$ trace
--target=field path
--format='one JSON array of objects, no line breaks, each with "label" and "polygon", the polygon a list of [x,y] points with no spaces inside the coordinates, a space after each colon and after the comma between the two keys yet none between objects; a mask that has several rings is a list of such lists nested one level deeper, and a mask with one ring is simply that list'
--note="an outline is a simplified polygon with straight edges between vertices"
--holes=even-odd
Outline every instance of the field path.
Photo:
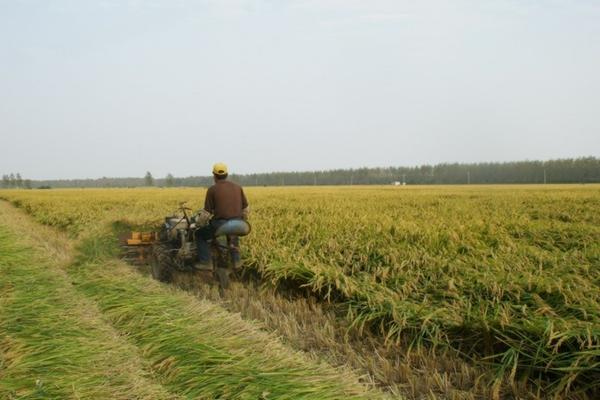
[{"label": "field path", "polygon": [[[216,305],[154,281],[133,271],[128,265],[116,260],[95,258],[83,253],[86,249],[85,238],[78,242],[52,228],[39,225],[21,211],[0,201],[1,253],[14,256],[0,258],[2,302],[0,317],[0,340],[5,350],[0,354],[0,398],[31,396],[35,398],[184,398],[297,399],[382,398],[381,394],[362,385],[353,373],[319,362],[283,345],[274,337]],[[24,310],[33,314],[32,319],[24,321],[18,317]],[[46,391],[54,396],[39,396]]]}]

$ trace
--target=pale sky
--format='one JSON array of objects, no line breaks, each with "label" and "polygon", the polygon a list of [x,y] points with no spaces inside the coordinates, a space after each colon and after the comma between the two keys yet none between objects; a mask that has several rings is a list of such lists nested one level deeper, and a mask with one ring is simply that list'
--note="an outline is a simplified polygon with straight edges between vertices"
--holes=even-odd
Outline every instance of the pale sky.
[{"label": "pale sky", "polygon": [[0,174],[18,172],[30,179],[142,176],[149,169],[154,177],[208,175],[213,162],[224,161],[236,173],[326,169],[371,166],[405,166],[426,163],[495,161],[600,156],[600,0],[412,0],[289,0],[164,0],[132,1],[0,0]]}]

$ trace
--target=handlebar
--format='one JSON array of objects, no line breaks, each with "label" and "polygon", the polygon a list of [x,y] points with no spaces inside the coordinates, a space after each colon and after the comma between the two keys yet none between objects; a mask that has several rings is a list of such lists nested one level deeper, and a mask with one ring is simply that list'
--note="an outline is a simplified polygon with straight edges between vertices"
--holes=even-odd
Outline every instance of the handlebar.
[{"label": "handlebar", "polygon": [[186,210],[188,211],[192,211],[192,209],[188,207],[185,206],[186,203],[183,202],[179,204],[179,210],[186,211]]},{"label": "handlebar", "polygon": [[188,226],[192,224],[191,223],[190,219],[187,214],[186,211],[192,211],[190,208],[186,207],[185,208],[185,203],[180,203],[180,209],[183,213],[185,219],[188,225]]}]

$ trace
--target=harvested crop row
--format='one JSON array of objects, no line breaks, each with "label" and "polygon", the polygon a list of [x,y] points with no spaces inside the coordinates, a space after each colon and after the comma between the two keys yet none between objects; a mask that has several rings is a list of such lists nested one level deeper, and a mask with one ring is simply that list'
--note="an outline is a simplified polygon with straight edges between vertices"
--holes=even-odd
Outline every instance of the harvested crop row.
[{"label": "harvested crop row", "polygon": [[369,391],[357,382],[357,377],[323,363],[316,363],[282,345],[275,339],[240,318],[207,301],[201,301],[188,294],[153,281],[137,273],[124,263],[105,259],[87,259],[69,269],[70,275],[81,292],[95,300],[106,316],[119,331],[126,332],[130,340],[137,345],[152,364],[161,382],[172,391],[194,398],[261,399],[300,399],[379,398],[379,394]]},{"label": "harvested crop row", "polygon": [[74,290],[64,273],[30,248],[18,243],[18,238],[0,224],[0,398],[53,398],[170,399],[178,397],[150,380],[151,376],[144,368],[136,349],[116,334],[109,325],[105,324],[94,306]]}]

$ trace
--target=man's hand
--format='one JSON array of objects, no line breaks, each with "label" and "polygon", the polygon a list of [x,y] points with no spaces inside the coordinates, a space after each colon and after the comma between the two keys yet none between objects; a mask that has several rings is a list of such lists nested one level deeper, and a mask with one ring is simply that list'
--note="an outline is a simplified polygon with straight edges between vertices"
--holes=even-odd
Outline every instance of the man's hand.
[{"label": "man's hand", "polygon": [[249,215],[250,211],[249,206],[243,209],[242,210],[242,217],[244,220],[248,220]]},{"label": "man's hand", "polygon": [[197,227],[201,227],[207,225],[212,217],[212,214],[207,211],[203,209],[202,209],[198,211],[198,213],[195,218],[196,225]]}]

